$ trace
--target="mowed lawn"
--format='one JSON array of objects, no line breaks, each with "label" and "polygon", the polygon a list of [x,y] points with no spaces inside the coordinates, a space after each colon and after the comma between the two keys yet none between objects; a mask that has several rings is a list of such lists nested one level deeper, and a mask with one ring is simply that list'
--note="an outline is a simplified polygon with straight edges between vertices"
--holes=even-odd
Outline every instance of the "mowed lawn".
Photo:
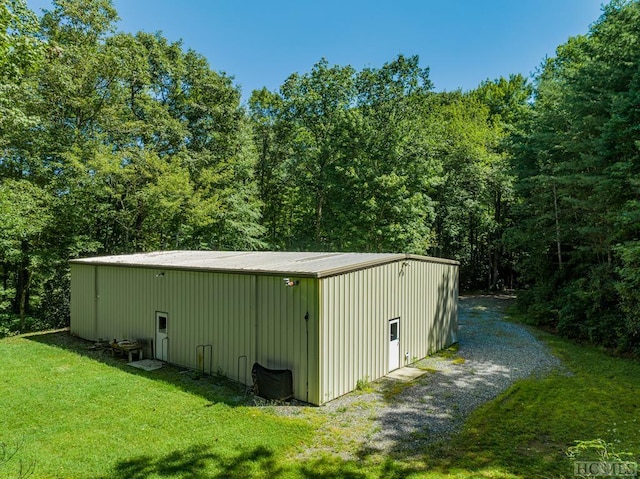
[{"label": "mowed lawn", "polygon": [[273,416],[254,407],[235,406],[234,394],[243,395],[232,388],[194,380],[193,374],[181,374],[175,367],[151,372],[139,371],[125,365],[116,366],[47,343],[48,339],[66,337],[57,334],[0,340],[0,381],[2,392],[0,407],[0,439],[10,451],[19,448],[15,457],[0,469],[0,477],[18,477],[20,462],[23,468],[35,467],[33,477],[109,477],[136,478],[151,477],[273,477],[281,466],[286,468],[289,454],[310,440],[314,431],[309,421]]},{"label": "mowed lawn", "polygon": [[[475,411],[467,421],[463,432],[448,442],[435,446],[429,453],[431,468],[446,472],[453,477],[526,478],[575,478],[574,461],[619,460],[635,462],[640,466],[640,361],[614,357],[593,346],[577,344],[550,334],[534,331],[563,362],[564,369],[543,378],[531,378],[519,381],[502,394]],[[599,440],[606,445],[606,451],[590,446],[573,458],[568,456],[569,449],[579,441],[583,442]]]},{"label": "mowed lawn", "polygon": [[[325,479],[336,477],[355,479],[394,478],[573,478],[573,462],[565,453],[578,440],[602,439],[609,444],[609,452],[630,452],[625,460],[640,461],[640,362],[612,357],[593,347],[579,345],[538,332],[567,368],[547,377],[522,380],[478,410],[467,420],[464,430],[449,441],[431,445],[407,455],[362,454],[349,436],[357,425],[343,422],[340,415],[354,405],[327,414],[326,408],[302,407],[290,418],[275,413],[276,408],[248,406],[242,389],[232,383],[210,378],[197,381],[191,373],[170,367],[151,372],[138,371],[120,361],[86,351],[87,344],[61,332],[0,340],[0,442],[7,446],[3,454],[17,452],[6,464],[0,453],[0,477],[16,478],[33,467],[33,478],[292,478]],[[371,410],[365,427],[374,426],[375,410]],[[597,459],[596,450],[587,452],[580,459]],[[391,395],[386,401],[399,400]]]}]

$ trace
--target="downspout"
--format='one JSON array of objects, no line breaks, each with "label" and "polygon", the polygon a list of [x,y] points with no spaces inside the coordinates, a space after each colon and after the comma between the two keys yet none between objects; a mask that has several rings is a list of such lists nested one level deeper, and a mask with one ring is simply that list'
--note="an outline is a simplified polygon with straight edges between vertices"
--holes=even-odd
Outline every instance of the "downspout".
[{"label": "downspout", "polygon": [[553,187],[554,209],[555,226],[557,254],[559,269],[563,271],[562,252],[560,234],[559,209],[558,211],[558,200],[555,181],[552,185]]},{"label": "downspout", "polygon": [[93,339],[95,340],[99,339],[98,336],[98,310],[99,312],[98,303],[99,298],[98,281],[98,267],[97,265],[93,267],[94,271],[94,301],[93,308],[94,306],[93,317],[93,330],[94,328]]},{"label": "downspout", "polygon": [[309,403],[309,312],[307,311],[304,318],[306,327],[306,379],[306,402]]},{"label": "downspout", "polygon": [[254,312],[253,316],[254,328],[254,340],[253,363],[258,362],[258,347],[259,343],[258,334],[258,316],[259,296],[257,275],[253,274],[254,290]]}]

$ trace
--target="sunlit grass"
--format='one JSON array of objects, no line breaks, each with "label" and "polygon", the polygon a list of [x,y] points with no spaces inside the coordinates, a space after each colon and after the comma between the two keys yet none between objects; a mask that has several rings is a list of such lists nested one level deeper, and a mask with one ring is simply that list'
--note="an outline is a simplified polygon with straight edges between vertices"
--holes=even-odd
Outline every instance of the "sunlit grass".
[{"label": "sunlit grass", "polygon": [[164,477],[167,467],[205,475],[241,472],[246,473],[269,470],[276,463],[286,463],[286,453],[311,440],[311,427],[305,420],[276,417],[258,409],[234,404],[234,390],[227,388],[224,395],[217,394],[214,385],[196,381],[172,368],[146,373],[130,372],[54,346],[23,338],[12,338],[0,341],[0,376],[4,390],[0,420],[0,440],[9,445],[20,444],[19,452],[0,472],[11,475],[21,464],[35,464],[35,477]]},{"label": "sunlit grass", "polygon": [[[0,341],[0,379],[3,393],[0,405],[0,441],[20,448],[11,462],[0,466],[0,477],[18,477],[19,466],[35,465],[34,478],[62,477],[69,478],[251,477],[270,478],[489,478],[574,477],[571,461],[565,453],[578,440],[603,439],[619,452],[633,452],[636,461],[640,460],[640,364],[631,360],[611,357],[598,349],[574,344],[554,336],[538,333],[562,360],[566,368],[547,377],[518,381],[513,387],[472,414],[462,432],[449,441],[405,454],[385,455],[369,451],[357,440],[375,420],[376,408],[367,401],[355,401],[328,414],[320,408],[302,406],[286,418],[274,407],[252,407],[246,403],[242,390],[234,384],[210,378],[195,380],[191,373],[183,374],[174,367],[146,373],[109,358],[93,358],[82,352],[76,340],[63,335],[28,338],[8,338]],[[406,440],[428,438],[429,429],[427,424]],[[392,403],[405,386],[404,382],[398,390],[392,389],[386,400]],[[367,419],[363,424],[356,420],[358,413]],[[444,353],[455,360],[456,350]]]},{"label": "sunlit grass", "polygon": [[567,369],[540,379],[532,378],[520,381],[496,399],[477,410],[467,422],[464,432],[445,444],[440,444],[426,455],[433,460],[432,465],[443,471],[480,471],[493,468],[506,471],[519,477],[573,477],[573,466],[565,452],[579,440],[601,439],[612,444],[616,451],[633,453],[636,461],[640,461],[640,363],[631,360],[611,357],[593,347],[578,345],[548,334],[537,333],[563,361]]}]

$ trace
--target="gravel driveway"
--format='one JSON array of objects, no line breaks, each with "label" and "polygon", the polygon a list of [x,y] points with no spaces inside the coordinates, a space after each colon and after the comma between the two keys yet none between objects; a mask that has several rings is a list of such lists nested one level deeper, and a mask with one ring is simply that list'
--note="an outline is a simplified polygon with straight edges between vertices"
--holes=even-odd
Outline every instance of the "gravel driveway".
[{"label": "gravel driveway", "polygon": [[399,453],[406,455],[422,449],[428,444],[447,439],[461,428],[465,420],[474,409],[497,396],[517,380],[534,375],[544,375],[561,367],[560,361],[523,326],[503,320],[503,311],[512,298],[505,296],[471,296],[459,298],[459,350],[450,351],[421,360],[415,366],[426,371],[424,375],[410,382],[403,382],[387,377],[372,383],[372,391],[351,393],[316,409],[317,414],[330,416],[336,421],[327,421],[335,434],[336,428],[343,429],[344,445],[326,444],[325,448],[334,452],[357,449],[356,456],[380,453]]}]

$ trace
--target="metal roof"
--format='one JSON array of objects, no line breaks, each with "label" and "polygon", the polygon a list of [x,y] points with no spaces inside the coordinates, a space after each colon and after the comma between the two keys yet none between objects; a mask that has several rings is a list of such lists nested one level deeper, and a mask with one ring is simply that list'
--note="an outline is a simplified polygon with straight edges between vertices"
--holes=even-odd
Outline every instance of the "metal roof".
[{"label": "metal roof", "polygon": [[212,271],[235,273],[280,274],[319,278],[407,259],[454,264],[460,264],[455,261],[416,255],[388,253],[340,253],[318,252],[273,252],[251,251],[162,251],[157,252],[97,257],[71,260],[71,263],[80,264],[137,267],[147,267],[157,269],[174,269]]}]

